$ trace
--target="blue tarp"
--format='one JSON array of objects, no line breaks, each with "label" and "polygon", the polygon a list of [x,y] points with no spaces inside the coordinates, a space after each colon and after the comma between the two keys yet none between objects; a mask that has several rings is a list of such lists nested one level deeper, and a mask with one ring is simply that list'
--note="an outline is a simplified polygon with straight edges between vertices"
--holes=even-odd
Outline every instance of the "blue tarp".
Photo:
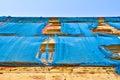
[{"label": "blue tarp", "polygon": [[106,17],[104,18],[105,22],[120,22],[120,17]]},{"label": "blue tarp", "polygon": [[[119,38],[115,37],[107,37],[103,36],[91,37],[69,37],[57,36],[52,37],[54,38],[56,43],[55,46],[55,51],[53,55],[53,62],[49,64],[49,66],[62,65],[72,65],[89,66],[114,66],[117,68],[115,69],[118,74],[120,74],[120,61],[116,60],[110,59],[111,56],[114,56],[114,53],[112,53],[108,50],[107,50],[100,46],[102,45],[106,45],[106,43],[110,43],[108,44],[112,45],[116,44],[115,41],[119,44],[118,39],[120,40]],[[43,66],[45,65],[39,60],[44,59],[46,59],[47,62],[49,57],[50,56],[47,50],[46,51],[45,53],[42,53],[41,57],[39,51],[42,42],[47,38],[48,38],[47,36],[35,37],[25,37],[5,36],[0,37],[0,65],[9,66],[17,66],[20,64],[16,64],[15,62],[20,63],[26,63],[25,66],[30,66],[29,63],[37,63],[36,65]],[[46,48],[47,49],[48,47],[48,43]],[[36,64],[34,64],[30,65],[33,66]],[[104,40],[104,42],[102,41],[100,40]],[[22,64],[20,65],[22,66],[24,65]],[[117,56],[116,54],[115,56]]]},{"label": "blue tarp", "polygon": [[45,17],[47,18],[39,17],[9,17],[9,22],[20,22],[25,23],[23,22],[34,23],[42,23],[40,22],[44,23],[48,23],[49,22],[49,18]]},{"label": "blue tarp", "polygon": [[[106,55],[106,57],[111,57],[111,56],[120,56],[118,54],[113,54],[113,52],[110,51],[109,49],[105,48],[103,46],[110,46],[110,45],[120,45],[120,40],[118,36],[113,36],[114,35],[102,34],[101,36],[97,36],[98,45],[101,46],[100,48],[102,52]],[[102,45],[102,46],[101,46]]]},{"label": "blue tarp", "polygon": [[93,17],[89,18],[85,18],[84,16],[84,18],[80,17],[62,17],[57,19],[59,19],[59,22],[63,23],[68,22],[98,22],[98,18]]},{"label": "blue tarp", "polygon": [[98,24],[99,23],[62,23],[61,31],[62,33],[71,34],[81,34],[87,36],[93,36],[93,34],[91,30],[93,28],[97,28]]},{"label": "blue tarp", "polygon": [[[44,23],[5,23],[1,26],[0,27],[0,34],[14,34],[20,36],[32,36],[42,34],[42,29],[47,25]],[[2,24],[1,22],[0,24]]]},{"label": "blue tarp", "polygon": [[39,49],[42,42],[47,38],[46,36],[38,37],[16,37],[6,36],[8,37],[3,36],[1,37],[0,35],[0,61],[1,63],[4,62],[2,63],[7,62],[23,62],[23,63],[27,62],[30,63],[28,62],[35,63],[41,63],[40,60],[36,59],[37,52],[39,52]]},{"label": "blue tarp", "polygon": [[117,66],[115,69],[116,73],[120,75],[120,66]]},{"label": "blue tarp", "polygon": [[[69,37],[57,36],[52,37],[54,38],[56,43],[55,46],[55,51],[53,57],[53,62],[50,64],[48,65],[60,65],[64,64],[73,65],[92,66],[118,66],[120,65],[120,61],[116,60],[110,59],[111,56],[114,56],[114,53],[113,53],[108,50],[100,46],[105,45],[114,45],[119,44],[120,46],[120,39],[117,37],[112,36],[110,37],[105,36],[85,37]],[[43,65],[40,60],[43,58],[47,60],[48,61],[49,56],[50,56],[47,50],[46,51],[43,55],[40,55],[39,50],[41,43],[42,42],[49,37],[44,36],[38,37],[19,37],[4,36],[0,37],[0,62],[28,62],[39,63],[39,65]],[[48,45],[47,43],[46,49],[48,49]],[[115,56],[117,56],[116,54]]]},{"label": "blue tarp", "polygon": [[106,35],[102,35],[104,36],[99,36],[97,37],[98,43],[99,45],[103,45],[107,46],[120,44],[120,38],[119,40],[118,36]]},{"label": "blue tarp", "polygon": [[[55,51],[53,58],[53,63],[54,65],[69,64],[76,65],[74,64],[85,66],[116,66],[120,65],[120,61],[116,60],[111,60],[113,59],[108,58],[107,53],[103,53],[103,51],[100,51],[104,49],[100,49],[101,47],[98,41],[98,38],[96,37],[61,37],[63,36],[59,37],[58,36],[54,37],[54,38],[56,42]],[[109,39],[108,37],[107,41]]]},{"label": "blue tarp", "polygon": [[7,17],[3,16],[4,17],[0,17],[0,22],[6,21],[7,19]]},{"label": "blue tarp", "polygon": [[[120,38],[117,37],[119,36],[114,36],[106,34],[96,34],[94,35],[91,31],[92,28],[97,28],[98,24],[98,18],[81,18],[75,17],[77,18],[68,17],[70,18],[59,18],[59,21],[62,22],[61,32],[63,33],[70,34],[76,34],[85,35],[84,37],[62,36],[54,36],[53,39],[54,37],[56,43],[55,46],[55,51],[53,55],[53,61],[52,63],[48,63],[48,65],[53,66],[66,64],[64,65],[71,65],[90,66],[114,66],[117,68],[115,69],[118,74],[120,74],[120,62],[119,60],[115,60],[110,58],[112,56],[120,56],[117,54],[115,54],[108,49],[103,46],[116,45],[120,45]],[[41,53],[39,49],[40,49],[41,43],[47,38],[49,43],[49,39],[51,39],[47,36],[43,36],[35,37],[35,35],[39,35],[42,33],[42,29],[45,27],[49,20],[49,18],[37,17],[0,17],[0,34],[14,34],[18,36],[0,36],[0,65],[7,65],[4,63],[11,63],[6,66],[14,65],[18,66],[18,64],[14,64],[14,62],[21,63],[26,63],[26,65],[29,63],[37,63],[42,66],[45,65],[39,60],[44,59],[48,62],[48,60],[50,57],[50,55],[48,49],[49,44],[47,43],[46,47],[46,51],[43,53]],[[117,29],[120,29],[119,25],[120,25],[119,23],[115,23],[114,21],[120,21],[120,18],[118,17],[114,18],[105,18],[105,22],[114,27]],[[85,22],[87,23],[68,23],[71,22],[78,22]],[[114,22],[109,22],[112,21]]]},{"label": "blue tarp", "polygon": [[108,22],[107,24],[115,28],[120,30],[120,23],[114,22]]}]

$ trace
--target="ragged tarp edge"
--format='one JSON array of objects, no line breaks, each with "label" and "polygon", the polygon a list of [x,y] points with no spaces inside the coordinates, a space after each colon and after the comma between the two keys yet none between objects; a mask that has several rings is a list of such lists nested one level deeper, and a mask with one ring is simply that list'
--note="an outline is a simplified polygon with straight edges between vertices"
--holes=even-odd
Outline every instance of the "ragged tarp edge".
[{"label": "ragged tarp edge", "polygon": [[[104,15],[103,17],[19,17],[19,16],[18,17],[11,17],[11,16],[2,16],[0,17],[0,22],[9,22],[10,21],[10,18],[13,18],[14,19],[14,18],[26,18],[26,19],[29,18],[30,20],[32,18],[35,19],[35,18],[41,18],[44,19],[44,20],[41,20],[41,21],[30,21],[30,22],[48,22],[50,18],[58,18],[58,19],[61,19],[61,22],[70,22],[73,21],[73,22],[98,22],[98,20],[99,18],[104,18],[105,19],[105,22],[120,22],[120,19],[117,19],[117,18],[120,18],[120,16],[115,16],[115,17],[105,17]],[[62,19],[66,19],[65,21],[62,21]],[[22,22],[22,21],[18,21],[18,20],[16,22]],[[84,19],[88,19],[88,21]],[[29,22],[29,21],[25,21],[25,22]],[[99,21],[99,22],[103,22],[103,21]],[[70,20],[70,19],[73,19],[73,20]],[[14,22],[14,20],[13,21]],[[45,20],[46,19],[46,20]],[[68,19],[68,20],[67,19]],[[82,20],[83,19],[83,20]]]}]

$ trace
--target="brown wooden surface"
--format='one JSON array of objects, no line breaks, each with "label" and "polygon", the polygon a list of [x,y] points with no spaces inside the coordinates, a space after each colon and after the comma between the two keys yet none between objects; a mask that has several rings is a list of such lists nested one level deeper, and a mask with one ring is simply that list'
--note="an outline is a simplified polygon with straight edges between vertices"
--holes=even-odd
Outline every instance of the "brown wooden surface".
[{"label": "brown wooden surface", "polygon": [[120,54],[120,45],[109,45],[111,46],[106,46],[106,48],[107,48],[111,51],[115,53],[116,53]]},{"label": "brown wooden surface", "polygon": [[[40,50],[41,52],[45,52],[46,51],[46,45],[48,44],[48,51],[50,51],[51,52],[51,50],[54,50],[54,47],[55,47],[55,42],[54,39],[52,37],[50,37],[50,40],[47,39],[41,44]],[[52,51],[53,52],[53,51]]]},{"label": "brown wooden surface", "polygon": [[101,32],[107,34],[119,35],[120,37],[120,30],[118,30],[115,28],[105,23],[99,23],[98,28],[97,29],[93,29],[91,30],[95,33]]},{"label": "brown wooden surface", "polygon": [[0,67],[0,80],[120,80],[120,76],[118,75],[114,72],[114,68],[112,67]]},{"label": "brown wooden surface", "polygon": [[42,33],[45,34],[60,34],[61,27],[61,23],[59,22],[58,18],[50,18],[48,25],[43,29]]}]

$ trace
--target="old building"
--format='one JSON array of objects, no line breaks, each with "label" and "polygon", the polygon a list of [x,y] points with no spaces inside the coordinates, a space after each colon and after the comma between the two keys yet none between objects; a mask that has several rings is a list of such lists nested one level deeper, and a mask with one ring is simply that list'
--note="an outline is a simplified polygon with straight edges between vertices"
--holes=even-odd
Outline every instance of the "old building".
[{"label": "old building", "polygon": [[0,17],[0,72],[0,80],[12,79],[10,78],[14,76],[14,79],[21,80],[29,79],[30,80],[80,80],[78,79],[85,80],[91,80],[95,79],[102,80],[119,80],[120,78],[120,23],[120,17],[12,17],[8,16],[10,17]]}]

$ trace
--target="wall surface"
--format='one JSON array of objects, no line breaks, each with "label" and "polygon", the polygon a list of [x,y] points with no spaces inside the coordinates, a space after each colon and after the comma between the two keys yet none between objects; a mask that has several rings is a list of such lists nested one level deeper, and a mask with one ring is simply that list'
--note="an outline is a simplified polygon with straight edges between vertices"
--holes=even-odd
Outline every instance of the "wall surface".
[{"label": "wall surface", "polygon": [[120,76],[118,75],[114,72],[114,68],[112,67],[0,67],[0,80],[120,80]]}]

